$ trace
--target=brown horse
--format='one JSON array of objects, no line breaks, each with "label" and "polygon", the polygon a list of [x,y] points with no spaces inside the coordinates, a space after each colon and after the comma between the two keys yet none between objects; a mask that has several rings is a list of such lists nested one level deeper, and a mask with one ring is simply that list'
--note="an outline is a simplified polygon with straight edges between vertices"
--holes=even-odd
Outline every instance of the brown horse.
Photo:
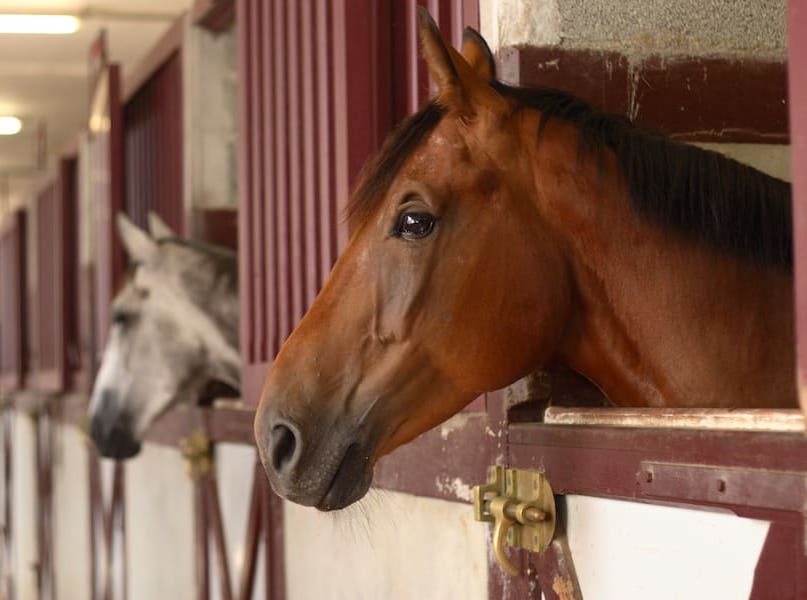
[{"label": "brown horse", "polygon": [[491,53],[477,32],[467,30],[461,54],[445,44],[428,14],[419,15],[424,57],[440,95],[398,129],[364,170],[349,209],[352,239],[315,302],[281,349],[269,373],[255,423],[256,441],[273,487],[289,500],[327,510],[346,506],[366,494],[377,459],[457,412],[482,392],[500,388],[549,363],[567,365],[592,380],[616,405],[670,407],[755,407],[796,406],[794,356],[789,185],[718,155],[641,130],[622,119],[598,113],[574,98],[554,90],[513,88],[496,81]]}]

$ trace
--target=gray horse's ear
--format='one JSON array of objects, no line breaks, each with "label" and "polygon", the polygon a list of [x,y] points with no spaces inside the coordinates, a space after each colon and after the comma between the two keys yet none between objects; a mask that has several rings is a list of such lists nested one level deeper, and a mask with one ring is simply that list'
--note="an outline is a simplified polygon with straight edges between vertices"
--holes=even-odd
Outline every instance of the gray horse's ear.
[{"label": "gray horse's ear", "polygon": [[153,211],[148,211],[148,226],[150,234],[154,240],[158,240],[168,238],[175,238],[179,237],[165,222],[158,214]]},{"label": "gray horse's ear", "polygon": [[123,213],[118,213],[117,218],[117,227],[120,238],[127,254],[133,262],[144,264],[150,262],[157,252],[157,245],[153,239],[142,229],[137,226]]}]

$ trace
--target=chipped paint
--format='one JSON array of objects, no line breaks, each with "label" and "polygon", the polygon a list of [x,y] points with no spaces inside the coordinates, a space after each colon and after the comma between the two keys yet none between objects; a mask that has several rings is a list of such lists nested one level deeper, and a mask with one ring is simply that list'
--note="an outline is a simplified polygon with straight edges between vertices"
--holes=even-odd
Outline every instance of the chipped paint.
[{"label": "chipped paint", "polygon": [[492,429],[490,426],[486,426],[485,429],[485,433],[488,437],[497,438],[501,438],[503,434],[503,430],[502,429],[496,430]]},{"label": "chipped paint", "polygon": [[807,417],[807,377],[806,379],[800,364],[797,368],[797,387],[799,400],[806,419]]},{"label": "chipped paint", "polygon": [[435,481],[437,489],[443,494],[453,494],[453,496],[460,500],[471,502],[473,497],[472,487],[467,484],[458,477],[453,479],[446,477],[442,478],[438,477]]},{"label": "chipped paint", "polygon": [[571,580],[559,574],[555,576],[552,585],[552,589],[560,600],[576,600],[575,587]]},{"label": "chipped paint", "polygon": [[442,440],[447,440],[450,435],[456,431],[463,429],[472,417],[476,416],[472,413],[468,413],[462,412],[455,415],[440,426],[440,435]]}]

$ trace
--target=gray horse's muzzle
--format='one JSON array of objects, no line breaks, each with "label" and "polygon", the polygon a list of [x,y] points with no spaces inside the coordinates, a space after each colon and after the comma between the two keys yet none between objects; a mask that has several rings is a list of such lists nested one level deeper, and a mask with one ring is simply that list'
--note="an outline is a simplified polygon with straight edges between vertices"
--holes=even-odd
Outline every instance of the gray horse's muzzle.
[{"label": "gray horse's muzzle", "polygon": [[104,390],[97,410],[91,418],[89,426],[89,434],[100,454],[106,458],[123,459],[130,458],[138,454],[141,448],[141,442],[135,438],[132,429],[132,420],[131,415],[119,409],[120,405],[111,390]]}]

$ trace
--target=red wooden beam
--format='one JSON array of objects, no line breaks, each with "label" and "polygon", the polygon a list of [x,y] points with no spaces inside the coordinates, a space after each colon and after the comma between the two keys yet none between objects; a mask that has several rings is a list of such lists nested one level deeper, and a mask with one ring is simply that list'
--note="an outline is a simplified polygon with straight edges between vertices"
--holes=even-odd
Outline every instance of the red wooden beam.
[{"label": "red wooden beam", "polygon": [[793,203],[796,309],[799,394],[803,411],[807,414],[807,6],[802,0],[788,0],[788,45],[789,61],[788,65],[791,153],[791,164]]}]

